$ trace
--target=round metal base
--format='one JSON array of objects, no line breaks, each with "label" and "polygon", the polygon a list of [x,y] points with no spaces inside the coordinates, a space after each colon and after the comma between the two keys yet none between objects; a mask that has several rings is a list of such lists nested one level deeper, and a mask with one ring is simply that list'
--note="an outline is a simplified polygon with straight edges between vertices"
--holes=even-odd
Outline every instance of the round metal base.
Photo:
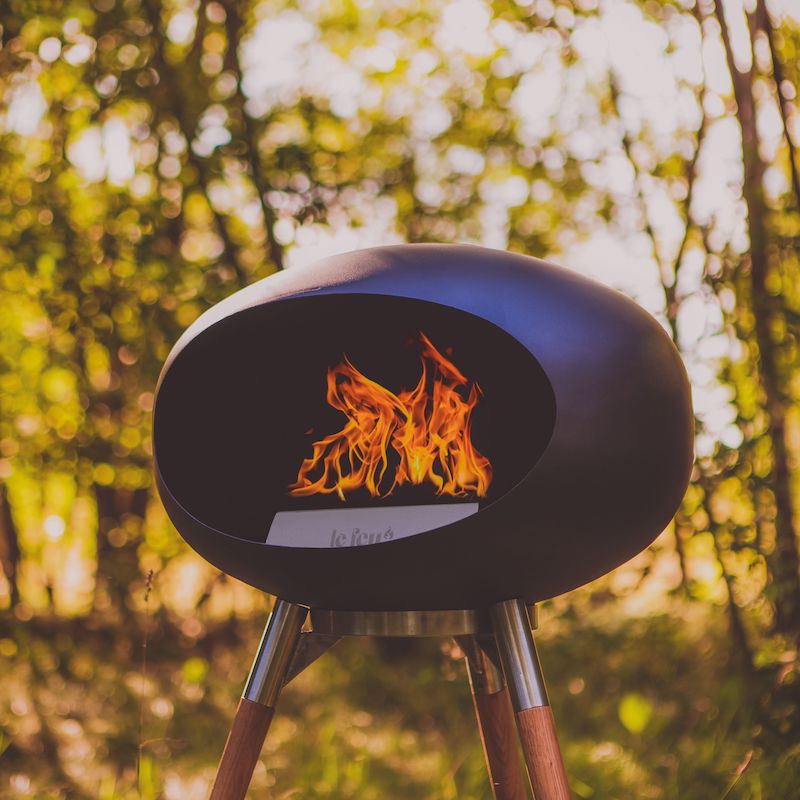
[{"label": "round metal base", "polygon": [[[388,611],[335,611],[312,608],[310,612],[311,630],[316,633],[343,636],[418,637],[493,635],[494,631],[488,610]],[[530,611],[531,624],[534,629],[537,625],[536,606],[531,606]]]}]

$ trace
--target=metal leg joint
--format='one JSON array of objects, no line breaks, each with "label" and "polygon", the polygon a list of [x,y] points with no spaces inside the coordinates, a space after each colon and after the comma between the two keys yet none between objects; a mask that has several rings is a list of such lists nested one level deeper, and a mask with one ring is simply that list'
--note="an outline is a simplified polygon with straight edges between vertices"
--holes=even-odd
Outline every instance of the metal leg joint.
[{"label": "metal leg joint", "polygon": [[548,706],[549,702],[532,634],[530,621],[525,604],[520,600],[508,600],[491,607],[491,615],[501,662],[510,693],[513,708],[517,712],[532,708]]},{"label": "metal leg joint", "polygon": [[[504,690],[506,685],[497,658],[493,637],[485,641],[483,636],[480,641],[477,636],[456,636],[456,642],[465,654],[468,676],[473,693],[477,695],[491,695],[496,694]],[[494,659],[490,654],[491,648],[495,648]]]},{"label": "metal leg joint", "polygon": [[274,708],[297,650],[301,629],[308,611],[305,607],[281,600],[277,600],[263,635],[243,693],[244,699],[266,706]]}]

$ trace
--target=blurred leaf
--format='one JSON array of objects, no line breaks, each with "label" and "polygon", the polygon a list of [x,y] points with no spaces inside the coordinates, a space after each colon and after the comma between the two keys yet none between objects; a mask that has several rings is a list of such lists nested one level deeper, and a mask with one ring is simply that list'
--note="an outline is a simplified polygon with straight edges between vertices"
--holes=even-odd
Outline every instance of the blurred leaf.
[{"label": "blurred leaf", "polygon": [[201,658],[195,657],[186,660],[182,666],[181,673],[184,679],[189,683],[200,684],[205,680],[209,667],[208,662]]},{"label": "blurred leaf", "polygon": [[619,704],[618,709],[618,716],[623,725],[632,733],[640,733],[644,731],[652,717],[653,711],[653,707],[649,700],[640,694],[634,692],[625,694]]}]

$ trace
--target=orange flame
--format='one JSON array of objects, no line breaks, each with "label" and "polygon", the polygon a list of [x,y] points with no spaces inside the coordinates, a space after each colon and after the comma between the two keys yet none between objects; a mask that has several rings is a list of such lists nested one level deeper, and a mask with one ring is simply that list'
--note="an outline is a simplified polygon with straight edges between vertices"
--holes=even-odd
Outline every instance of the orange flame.
[{"label": "orange flame", "polygon": [[[347,422],[340,431],[313,443],[313,455],[301,464],[296,481],[288,487],[292,496],[336,493],[344,502],[346,493],[365,487],[373,497],[387,497],[398,485],[432,483],[437,495],[466,496],[469,492],[484,497],[493,478],[489,460],[475,449],[471,440],[472,414],[482,395],[479,385],[473,382],[466,398],[468,379],[438,351],[423,333],[418,332],[422,346],[421,358],[422,374],[415,388],[394,393],[360,373],[344,355],[343,362],[329,370],[327,376],[327,402],[345,414]],[[395,463],[394,477],[386,475]]]}]

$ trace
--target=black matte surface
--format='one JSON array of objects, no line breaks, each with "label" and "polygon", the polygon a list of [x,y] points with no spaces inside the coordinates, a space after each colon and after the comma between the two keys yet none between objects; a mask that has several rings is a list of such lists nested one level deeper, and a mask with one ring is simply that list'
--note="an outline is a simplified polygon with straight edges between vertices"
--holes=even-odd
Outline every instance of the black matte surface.
[{"label": "black matte surface", "polygon": [[[165,365],[156,398],[154,442],[157,480],[163,501],[176,527],[195,549],[226,572],[286,599],[326,608],[375,609],[476,608],[506,598],[544,599],[589,581],[638,553],[665,527],[684,493],[692,461],[692,419],[688,381],[676,350],[660,325],[625,296],[563,269],[527,257],[467,246],[411,245],[355,252],[275,275],[241,291],[202,316],[179,341]],[[318,387],[331,360],[356,348],[364,370],[389,384],[413,380],[413,358],[396,347],[417,326],[452,350],[454,363],[487,392],[476,415],[475,444],[492,459],[498,478],[478,514],[446,527],[401,540],[363,547],[322,550],[269,546],[258,541],[274,510],[324,505],[330,498],[292,506],[276,488],[295,473],[309,439],[297,436],[307,413],[322,414]],[[482,318],[493,335],[458,311]],[[392,301],[392,297],[419,299],[427,304]],[[354,323],[358,313],[368,321],[363,327]],[[383,364],[377,355],[393,353]]]}]

